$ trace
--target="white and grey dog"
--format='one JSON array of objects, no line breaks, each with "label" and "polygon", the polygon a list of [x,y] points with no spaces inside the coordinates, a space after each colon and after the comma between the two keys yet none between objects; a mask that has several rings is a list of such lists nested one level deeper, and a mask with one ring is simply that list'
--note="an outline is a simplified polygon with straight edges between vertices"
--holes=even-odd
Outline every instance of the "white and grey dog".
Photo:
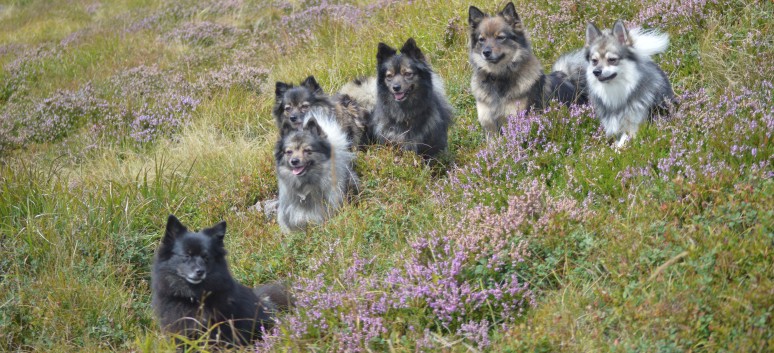
[{"label": "white and grey dog", "polygon": [[338,123],[334,114],[322,109],[312,109],[305,115],[303,127],[300,131],[288,123],[282,125],[280,137],[275,147],[276,169],[279,188],[279,203],[277,213],[278,223],[284,232],[303,231],[309,223],[322,223],[335,214],[347,199],[348,193],[358,188],[359,180],[353,169],[354,154],[351,150],[347,135]]},{"label": "white and grey dog", "polygon": [[668,35],[655,31],[647,31],[639,29],[627,30],[623,22],[619,19],[614,25],[612,31],[601,31],[593,23],[588,24],[586,34],[586,55],[588,62],[586,73],[589,97],[597,117],[604,128],[607,137],[616,140],[615,145],[618,149],[623,146],[627,140],[635,135],[640,125],[647,120],[654,112],[668,113],[674,102],[674,94],[666,74],[652,61],[651,56],[665,51],[669,42]]}]

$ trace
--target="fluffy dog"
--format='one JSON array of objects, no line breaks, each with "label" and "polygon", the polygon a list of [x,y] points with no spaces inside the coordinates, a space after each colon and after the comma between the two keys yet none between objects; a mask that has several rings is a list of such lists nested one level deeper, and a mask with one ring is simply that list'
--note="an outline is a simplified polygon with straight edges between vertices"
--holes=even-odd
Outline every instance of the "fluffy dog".
[{"label": "fluffy dog", "polygon": [[276,82],[275,92],[276,94],[273,112],[278,129],[286,122],[296,129],[301,129],[305,115],[310,109],[318,109],[335,116],[339,124],[346,133],[354,148],[363,144],[370,114],[369,110],[360,106],[349,96],[345,94],[338,94],[331,98],[326,94],[313,76],[309,76],[297,86],[282,82]]},{"label": "fluffy dog", "polygon": [[543,108],[549,100],[556,99],[564,103],[586,103],[584,76],[580,74],[585,64],[583,56],[578,52],[569,54],[559,59],[558,71],[545,75],[541,63],[532,51],[525,28],[512,3],[508,3],[502,11],[493,16],[489,16],[474,6],[469,7],[469,61],[473,68],[471,83],[471,89],[475,98],[479,122],[488,136],[498,134],[507,117],[534,108]]},{"label": "fluffy dog", "polygon": [[162,329],[167,332],[193,339],[209,334],[209,341],[230,345],[246,345],[261,337],[262,328],[268,329],[273,325],[276,312],[289,307],[293,302],[285,286],[278,284],[271,284],[249,289],[232,278],[225,258],[226,252],[223,241],[227,225],[224,221],[198,232],[190,232],[175,216],[170,215],[167,222],[165,233],[156,252],[152,272],[152,306]]},{"label": "fluffy dog", "polygon": [[306,113],[305,123],[300,131],[287,122],[283,124],[280,138],[275,146],[276,167],[279,189],[279,201],[277,214],[278,222],[284,232],[301,231],[310,223],[322,223],[334,214],[346,200],[349,191],[356,190],[359,183],[358,178],[353,169],[354,154],[350,150],[350,145],[346,135],[331,113],[323,109],[312,109]]},{"label": "fluffy dog", "polygon": [[[401,48],[399,52],[383,43],[379,43],[377,53],[377,77],[375,81],[375,103],[371,121],[372,133],[377,142],[396,145],[406,150],[415,152],[427,159],[433,158],[446,149],[447,145],[448,128],[452,122],[452,108],[445,96],[441,80],[432,70],[425,57],[413,38],[409,38]],[[361,84],[363,94],[357,94],[358,97],[367,97],[369,92],[373,92],[366,81]]]},{"label": "fluffy dog", "polygon": [[627,140],[635,135],[640,125],[654,113],[667,113],[676,102],[671,85],[665,73],[651,60],[651,56],[665,51],[669,42],[668,36],[655,31],[643,31],[639,29],[628,31],[622,21],[618,20],[611,31],[603,32],[590,22],[587,26],[586,35],[586,56],[588,61],[586,73],[591,100],[595,114],[602,124],[608,138],[617,139],[615,146],[620,149]]}]

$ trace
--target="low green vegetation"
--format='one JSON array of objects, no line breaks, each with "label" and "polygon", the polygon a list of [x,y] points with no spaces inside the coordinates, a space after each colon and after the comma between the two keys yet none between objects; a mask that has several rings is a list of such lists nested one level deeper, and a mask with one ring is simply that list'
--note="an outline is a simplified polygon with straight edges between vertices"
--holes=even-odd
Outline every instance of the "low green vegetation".
[{"label": "low green vegetation", "polygon": [[[771,73],[774,60],[773,4],[768,1],[636,1],[627,3],[550,0],[514,2],[546,71],[560,54],[583,46],[587,21],[607,28],[620,17],[630,25],[658,28],[670,34],[669,51],[655,58],[667,74],[681,103],[673,117],[652,121],[620,152],[609,146],[590,107],[553,107],[510,119],[502,137],[487,142],[476,119],[475,102],[469,91],[467,12],[470,4],[492,13],[505,5],[451,1],[284,1],[218,0],[196,1],[67,1],[16,0],[0,6],[0,351],[172,351],[172,338],[161,333],[150,308],[150,266],[168,214],[197,229],[227,220],[226,246],[233,275],[248,286],[282,278],[292,284],[300,303],[256,349],[263,351],[616,352],[768,352],[774,350],[774,89]],[[413,36],[444,81],[455,115],[446,156],[431,168],[416,155],[383,146],[370,146],[357,153],[356,167],[364,190],[327,223],[299,234],[283,235],[275,221],[250,207],[277,194],[272,151],[277,135],[271,114],[275,81],[297,82],[312,74],[329,93],[356,77],[374,75],[377,43],[398,46]],[[200,352],[217,349],[202,342],[190,342]]]}]

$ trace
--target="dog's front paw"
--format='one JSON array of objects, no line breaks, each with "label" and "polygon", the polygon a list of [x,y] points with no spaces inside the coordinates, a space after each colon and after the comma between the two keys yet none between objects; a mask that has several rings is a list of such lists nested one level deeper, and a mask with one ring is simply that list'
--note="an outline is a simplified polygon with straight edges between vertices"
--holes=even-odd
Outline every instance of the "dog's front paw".
[{"label": "dog's front paw", "polygon": [[629,136],[625,133],[623,133],[618,141],[614,143],[614,148],[616,151],[620,151],[626,144],[629,139]]}]

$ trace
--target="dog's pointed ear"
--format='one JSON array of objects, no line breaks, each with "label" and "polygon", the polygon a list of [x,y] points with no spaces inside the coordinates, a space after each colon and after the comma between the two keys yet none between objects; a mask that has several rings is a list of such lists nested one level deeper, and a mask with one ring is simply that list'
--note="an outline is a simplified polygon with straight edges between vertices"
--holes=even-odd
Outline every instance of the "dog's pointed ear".
[{"label": "dog's pointed ear", "polygon": [[416,42],[413,38],[409,38],[400,49],[401,53],[408,56],[421,61],[426,61],[421,49],[417,46]]},{"label": "dog's pointed ear", "polygon": [[308,120],[304,126],[304,130],[309,132],[320,137],[326,137],[326,135],[314,117],[313,117]]},{"label": "dog's pointed ear", "polygon": [[165,233],[162,239],[164,243],[170,244],[176,239],[180,236],[188,231],[187,229],[174,215],[170,214],[167,223]]},{"label": "dog's pointed ear", "polygon": [[586,46],[589,47],[595,40],[601,36],[602,36],[602,32],[592,23],[590,21],[587,25],[586,36]]},{"label": "dog's pointed ear", "polygon": [[620,19],[615,22],[612,33],[615,39],[621,44],[630,46],[631,43],[628,32],[622,20]]},{"label": "dog's pointed ear", "polygon": [[377,56],[377,63],[380,64],[382,63],[396,54],[397,52],[395,49],[385,44],[380,42],[378,45]]},{"label": "dog's pointed ear", "polygon": [[508,24],[515,29],[520,29],[522,24],[521,20],[517,13],[513,2],[509,2],[505,7],[499,14],[499,15],[503,17],[507,24]]},{"label": "dog's pointed ear", "polygon": [[226,231],[226,221],[222,221],[209,228],[203,230],[202,232],[208,236],[216,239],[222,241],[225,235]]},{"label": "dog's pointed ear", "polygon": [[284,121],[280,129],[280,138],[283,138],[292,132],[297,130],[287,121]]},{"label": "dog's pointed ear", "polygon": [[275,87],[275,93],[277,98],[281,99],[286,91],[293,87],[291,85],[283,82],[277,81]]},{"label": "dog's pointed ear", "polygon": [[322,89],[320,85],[318,83],[313,75],[310,75],[300,84],[315,93],[322,93]]},{"label": "dog's pointed ear", "polygon": [[475,29],[481,22],[482,21],[487,17],[486,14],[476,7],[474,6],[470,6],[469,9],[469,16],[468,21],[470,26]]}]

